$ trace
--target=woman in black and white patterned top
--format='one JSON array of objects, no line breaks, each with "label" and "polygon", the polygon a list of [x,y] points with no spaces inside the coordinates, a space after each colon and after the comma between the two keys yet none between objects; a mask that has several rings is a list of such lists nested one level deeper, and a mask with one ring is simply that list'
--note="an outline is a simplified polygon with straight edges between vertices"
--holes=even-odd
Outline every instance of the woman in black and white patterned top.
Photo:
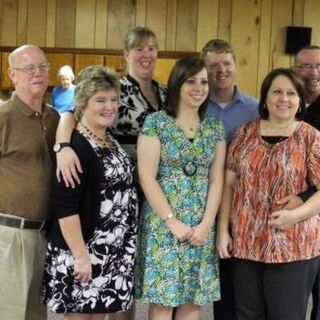
[{"label": "woman in black and white patterned top", "polygon": [[140,132],[146,116],[149,114],[164,108],[167,95],[166,87],[152,79],[157,57],[158,42],[155,34],[149,29],[145,27],[136,27],[128,32],[125,38],[124,45],[125,49],[124,53],[127,63],[128,74],[120,79],[120,93],[119,110],[117,118],[112,128],[113,134],[131,156],[136,157],[136,153],[135,149],[136,145],[137,137]]},{"label": "woman in black and white patterned top", "polygon": [[75,112],[77,123],[71,138],[71,146],[75,151],[82,166],[81,183],[74,188],[67,188],[63,182],[57,182],[54,191],[55,214],[48,231],[48,246],[44,276],[42,300],[56,313],[63,313],[69,319],[85,319],[104,320],[105,314],[128,311],[133,305],[133,272],[138,218],[137,195],[133,180],[134,163],[132,159],[106,129],[112,125],[118,111],[118,82],[115,76],[111,74],[102,66],[87,67],[87,76],[76,85],[75,96],[76,107]]}]

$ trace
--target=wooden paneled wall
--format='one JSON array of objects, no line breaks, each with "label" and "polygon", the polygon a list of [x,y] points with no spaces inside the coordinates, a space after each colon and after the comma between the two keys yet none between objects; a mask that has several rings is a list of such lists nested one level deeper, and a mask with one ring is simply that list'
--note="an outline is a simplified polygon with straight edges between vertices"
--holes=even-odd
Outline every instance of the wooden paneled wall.
[{"label": "wooden paneled wall", "polygon": [[242,89],[253,95],[258,95],[260,83],[268,71],[275,67],[292,65],[293,57],[284,54],[286,26],[307,26],[312,27],[312,44],[320,44],[320,0],[314,0],[40,0],[0,0],[0,46],[15,46],[26,43],[31,43],[44,47],[71,48],[122,49],[124,36],[129,29],[136,25],[148,26],[155,31],[159,39],[159,49],[166,51],[199,51],[209,39],[218,37],[230,41],[236,51],[238,68],[237,81]]}]

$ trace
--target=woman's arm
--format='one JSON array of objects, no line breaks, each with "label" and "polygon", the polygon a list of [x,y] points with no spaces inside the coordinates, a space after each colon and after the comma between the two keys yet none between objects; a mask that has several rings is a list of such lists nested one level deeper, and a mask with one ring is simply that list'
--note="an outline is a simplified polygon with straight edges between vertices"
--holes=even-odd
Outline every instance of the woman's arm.
[{"label": "woman's arm", "polygon": [[204,244],[207,240],[208,234],[215,221],[216,215],[220,204],[223,187],[224,171],[224,167],[226,151],[226,145],[224,141],[218,143],[215,150],[215,158],[210,170],[209,183],[206,206],[204,214],[202,220],[200,224],[193,228],[193,233],[188,240],[191,245],[199,246]]},{"label": "woman's arm", "polygon": [[61,230],[63,236],[74,257],[74,270],[73,274],[78,281],[82,282],[87,282],[91,280],[92,276],[92,271],[90,258],[83,238],[79,216],[78,214],[59,219],[59,223]]},{"label": "woman's arm", "polygon": [[230,258],[232,255],[232,239],[230,235],[229,227],[230,221],[230,215],[232,202],[234,191],[234,185],[236,178],[236,173],[228,169],[227,168],[225,175],[225,180],[223,194],[219,212],[218,217],[218,228],[216,245],[217,251],[221,259],[222,258]]},{"label": "woman's arm", "polygon": [[[57,165],[56,174],[58,181],[62,178],[66,186],[74,188],[76,183],[80,184],[78,172],[82,172],[81,164],[76,154],[71,147],[66,147],[56,154],[57,158]],[[74,128],[75,124],[75,120],[71,112],[66,112],[62,114],[57,130],[56,135],[56,142],[70,142],[72,132]]]},{"label": "woman's arm", "polygon": [[315,215],[320,213],[320,184],[316,186],[318,191],[299,207],[292,210],[281,210],[274,212],[270,215],[269,222],[269,227],[274,228],[280,230],[285,230],[289,228],[295,224],[312,217]]},{"label": "woman's arm", "polygon": [[161,147],[159,139],[143,135],[140,135],[138,139],[137,149],[138,169],[140,184],[149,203],[159,217],[164,220],[172,233],[179,241],[185,241],[192,232],[192,228],[184,224],[171,214],[174,214],[160,186],[156,179],[157,175],[160,158],[160,151]]}]

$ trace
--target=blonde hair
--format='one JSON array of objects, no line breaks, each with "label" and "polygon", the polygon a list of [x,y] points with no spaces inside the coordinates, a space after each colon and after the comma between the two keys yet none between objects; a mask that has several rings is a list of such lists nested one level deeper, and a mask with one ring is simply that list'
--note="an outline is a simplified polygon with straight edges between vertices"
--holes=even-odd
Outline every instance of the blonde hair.
[{"label": "blonde hair", "polygon": [[113,69],[109,68],[99,65],[91,65],[81,70],[78,75],[77,79],[77,83],[75,89],[75,109],[74,116],[77,121],[80,121],[89,98],[99,91],[114,89],[118,95],[119,91],[119,81],[117,76]]},{"label": "blonde hair", "polygon": [[154,32],[150,29],[146,27],[137,26],[129,31],[126,35],[124,41],[124,48],[126,51],[130,51],[130,50],[143,44],[146,40],[151,39],[153,39],[155,47],[158,48],[158,41],[156,36]]}]

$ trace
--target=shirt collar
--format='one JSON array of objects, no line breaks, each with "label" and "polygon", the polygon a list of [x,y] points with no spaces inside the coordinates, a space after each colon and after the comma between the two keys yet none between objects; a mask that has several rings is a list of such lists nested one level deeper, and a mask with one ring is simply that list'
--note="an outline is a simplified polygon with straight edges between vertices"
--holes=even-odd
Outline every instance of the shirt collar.
[{"label": "shirt collar", "polygon": [[[232,100],[224,109],[227,108],[232,105],[236,102],[240,101],[244,102],[244,99],[238,87],[235,84],[234,89],[234,96]],[[209,97],[209,100],[213,103],[217,105],[219,105],[218,103]]]},{"label": "shirt collar", "polygon": [[233,102],[238,101],[240,101],[245,102],[243,97],[238,87],[235,85],[234,97]]},{"label": "shirt collar", "polygon": [[[13,92],[11,98],[11,99],[13,103],[21,113],[28,117],[30,117],[35,114],[39,113],[40,112],[35,111],[28,106],[19,98],[15,92]],[[42,102],[42,110],[44,110],[44,105]]]}]

